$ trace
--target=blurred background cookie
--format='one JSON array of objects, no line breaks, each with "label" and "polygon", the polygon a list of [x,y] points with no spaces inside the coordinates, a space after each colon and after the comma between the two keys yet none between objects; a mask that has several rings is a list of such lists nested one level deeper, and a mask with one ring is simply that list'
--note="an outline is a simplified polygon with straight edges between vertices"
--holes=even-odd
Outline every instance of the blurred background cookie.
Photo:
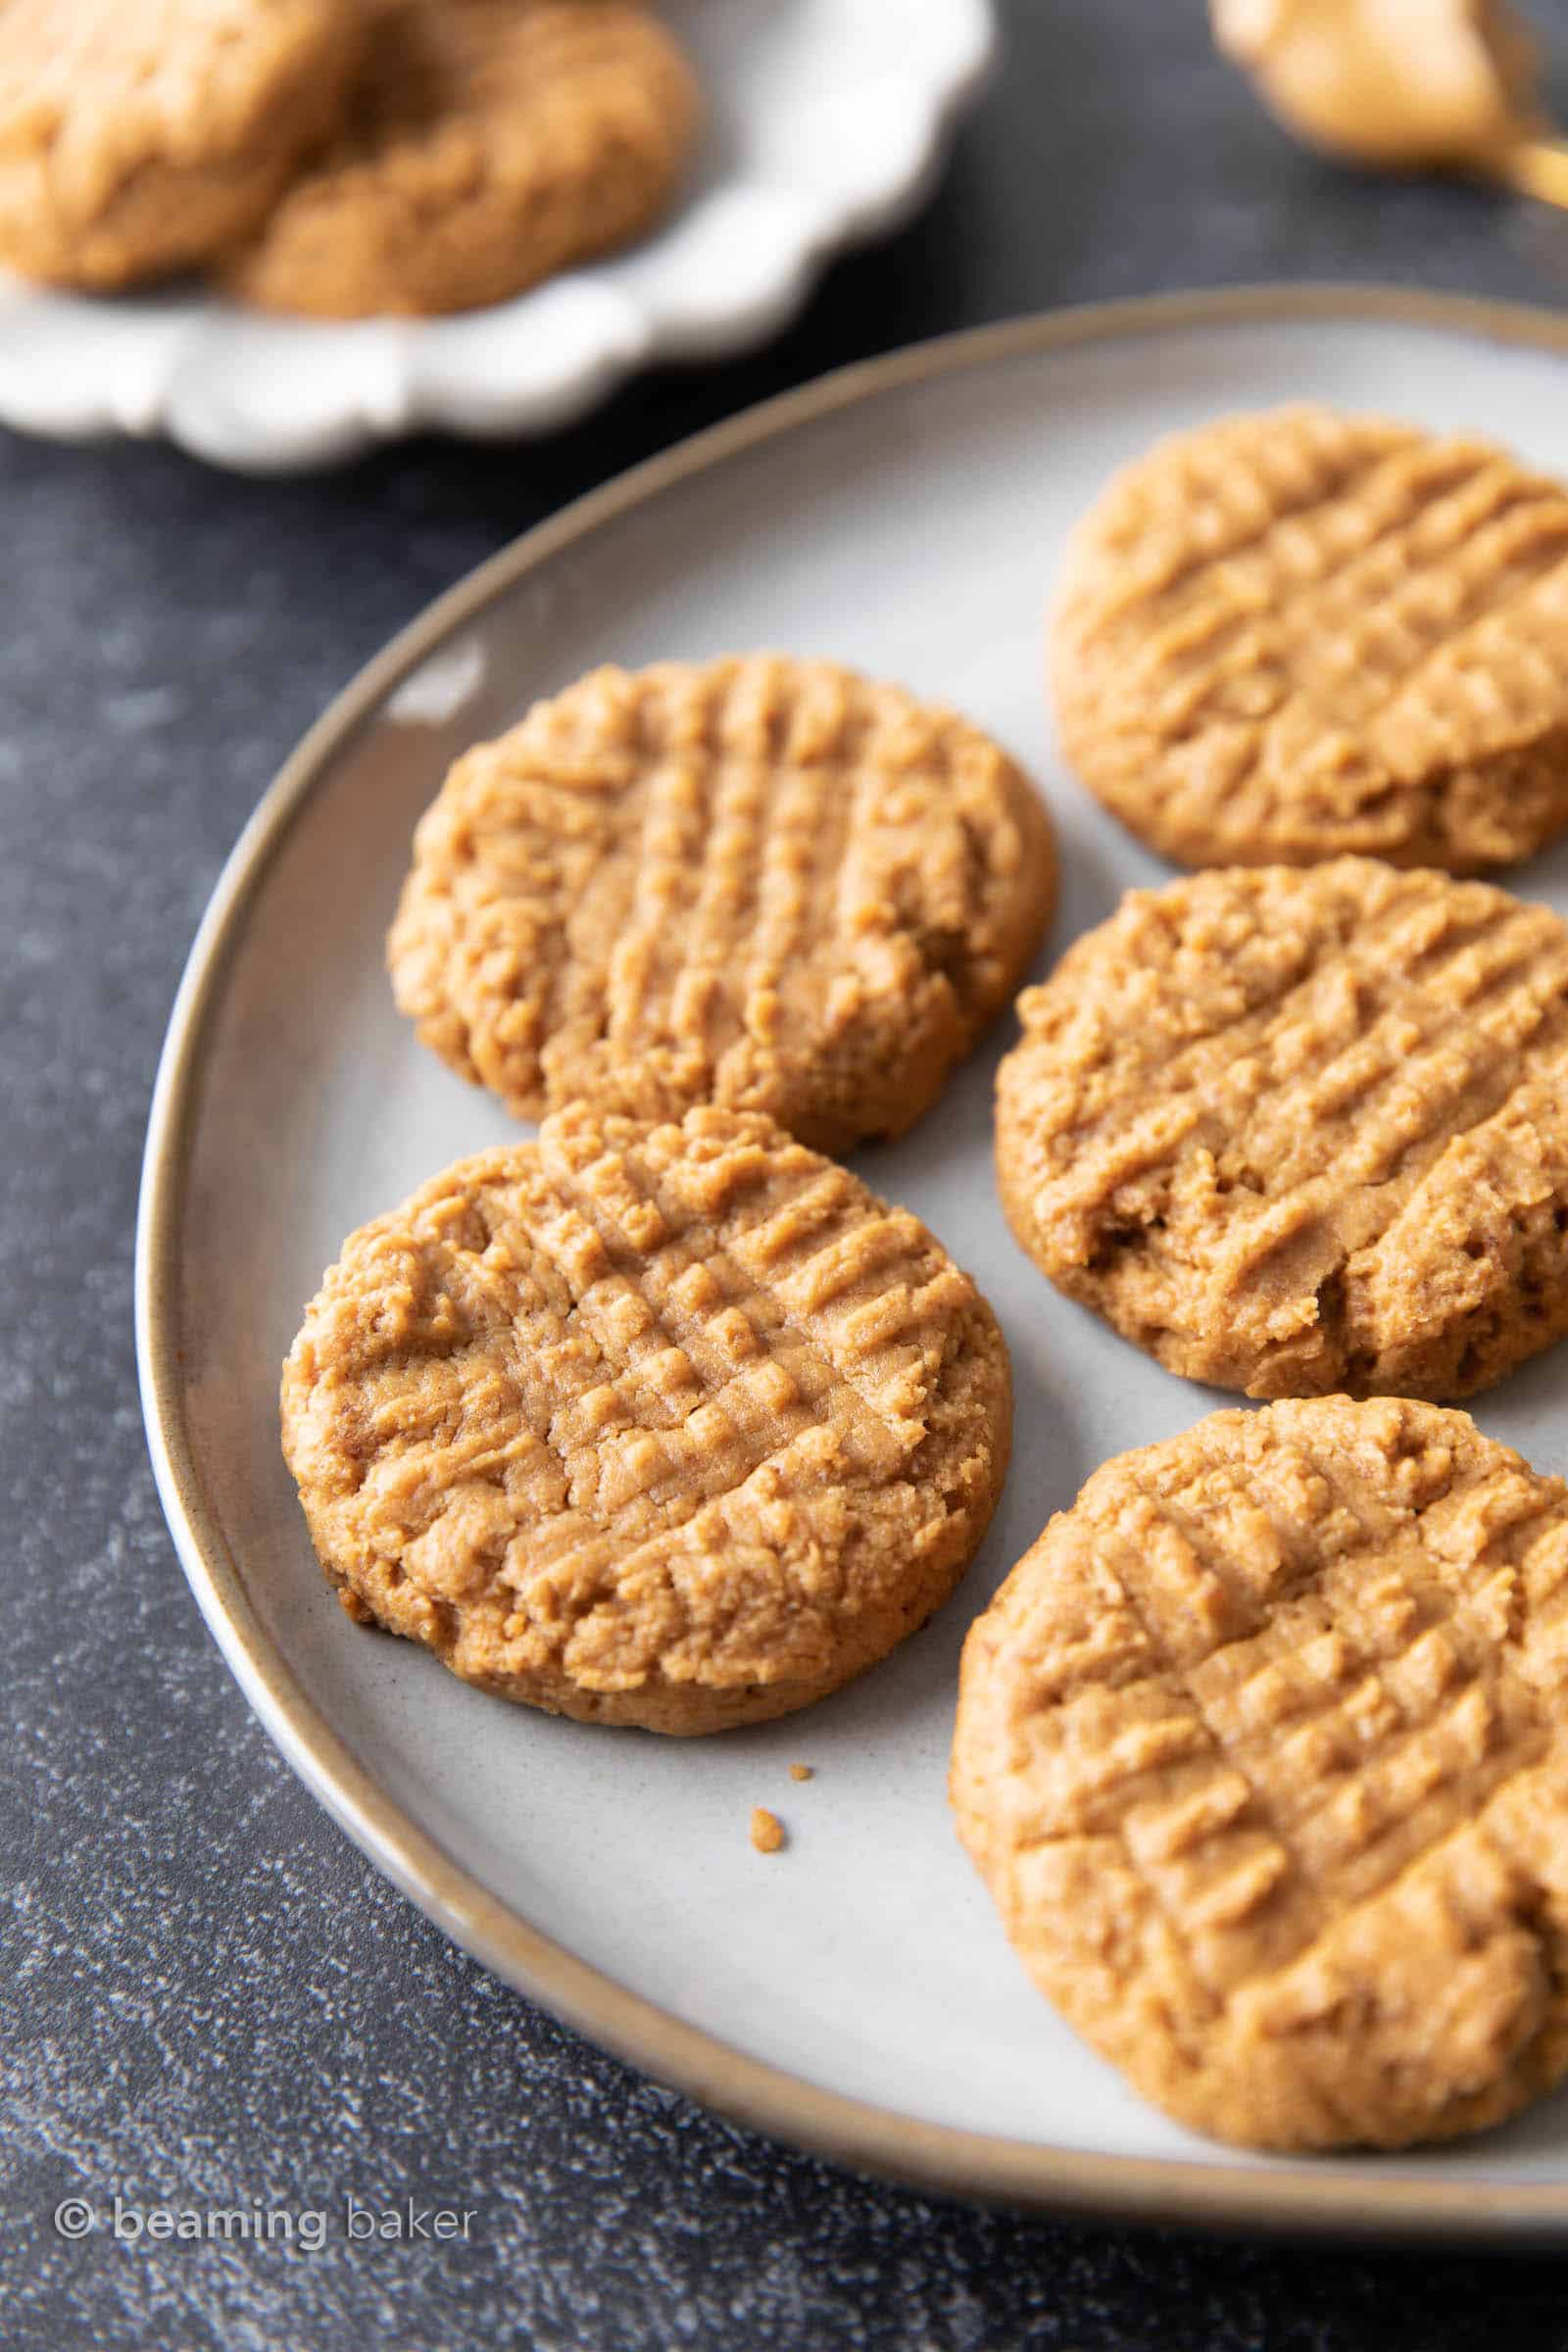
[{"label": "blurred background cookie", "polygon": [[594,672],[459,760],[417,831],[414,865],[388,943],[397,1001],[434,1051],[526,1118],[579,1097],[638,1117],[675,1116],[700,1101],[766,1111],[814,1148],[835,1152],[910,1127],[1016,984],[1050,921],[1057,874],[1052,828],[1038,796],[995,743],[951,711],[825,662],[761,656]]},{"label": "blurred background cookie", "polygon": [[332,124],[361,44],[360,11],[350,0],[8,0],[0,10],[0,263],[34,277],[88,288],[113,289],[201,263],[256,227],[294,171],[303,150]]},{"label": "blurred background cookie", "polygon": [[1225,419],[1167,440],[1116,476],[1078,528],[1064,568],[1052,629],[1051,677],[1064,750],[1085,782],[1142,840],[1184,864],[1308,862],[1349,852],[1467,872],[1526,858],[1568,828],[1568,491],[1486,443],[1306,406]]},{"label": "blurred background cookie", "polygon": [[998,1160],[1004,1205],[1018,1240],[1053,1280],[1175,1372],[1259,1396],[1386,1392],[1444,1398],[1473,1394],[1568,1330],[1568,931],[1558,916],[1489,885],[1357,858],[1312,868],[1216,871],[1126,898],[1114,917],[1076,942],[1046,984],[1019,999],[1024,1037],[998,1073]]},{"label": "blurred background cookie", "polygon": [[230,289],[268,308],[329,317],[450,312],[499,302],[570,263],[604,253],[636,237],[659,218],[678,186],[696,138],[702,108],[695,78],[670,34],[634,0],[365,0],[370,22],[367,61],[338,130],[223,275]]}]

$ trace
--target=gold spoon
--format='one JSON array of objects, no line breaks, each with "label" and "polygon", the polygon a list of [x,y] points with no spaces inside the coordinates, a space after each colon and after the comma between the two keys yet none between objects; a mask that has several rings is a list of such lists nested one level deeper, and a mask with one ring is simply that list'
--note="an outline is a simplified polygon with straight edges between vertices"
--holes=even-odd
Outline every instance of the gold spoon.
[{"label": "gold spoon", "polygon": [[1385,170],[1447,169],[1486,178],[1568,209],[1568,147],[1544,113],[1537,97],[1539,67],[1534,43],[1501,0],[1210,0],[1217,43],[1251,76],[1273,114],[1297,135],[1340,158]]}]

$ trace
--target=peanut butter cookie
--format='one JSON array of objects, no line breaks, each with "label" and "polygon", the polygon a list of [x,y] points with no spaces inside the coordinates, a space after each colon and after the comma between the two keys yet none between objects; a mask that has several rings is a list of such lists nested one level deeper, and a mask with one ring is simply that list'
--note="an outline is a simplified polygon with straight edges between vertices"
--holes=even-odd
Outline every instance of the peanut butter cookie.
[{"label": "peanut butter cookie", "polygon": [[988,1306],[923,1227],[760,1116],[696,1108],[678,1125],[645,1126],[578,1105],[546,1121],[538,1141],[463,1161],[349,1240],[309,1311],[282,1377],[283,1441],[320,1560],[352,1615],[424,1643],[459,1675],[504,1696],[586,1720],[696,1735],[780,1716],[821,1697],[885,1654],[947,1598],[979,1543],[1000,1493],[1010,1438],[1006,1349]]},{"label": "peanut butter cookie", "polygon": [[416,834],[416,860],[388,945],[396,997],[429,1046],[525,1118],[579,1097],[638,1117],[671,1117],[703,1100],[767,1111],[812,1147],[836,1152],[911,1126],[1021,976],[1050,917],[1056,875],[1051,828],[1038,798],[996,745],[952,713],[821,662],[763,657],[595,672],[458,762]]},{"label": "peanut butter cookie", "polygon": [[1003,1202],[1017,1238],[1049,1277],[1175,1372],[1259,1396],[1384,1392],[1449,1399],[1479,1391],[1568,1330],[1568,931],[1556,915],[1482,883],[1351,858],[1309,869],[1226,869],[1127,896],[1115,916],[1075,943],[1046,985],[1019,998],[1024,1037],[998,1073],[998,1161]]},{"label": "peanut butter cookie", "polygon": [[304,149],[331,126],[362,44],[359,11],[344,0],[6,0],[0,11],[0,262],[37,279],[109,290],[200,263],[256,227],[292,173]]},{"label": "peanut butter cookie", "polygon": [[959,1829],[1026,1968],[1070,2024],[1147,2096],[1195,2129],[1259,2148],[1394,2147],[1496,2124],[1556,2083],[1568,2061],[1568,1488],[1481,1435],[1467,1415],[1406,1400],[1331,1398],[1213,1414],[1181,1437],[1108,1462],[1050,1525],[967,1637],[951,1785]]},{"label": "peanut butter cookie", "polygon": [[1163,443],[1113,480],[1073,540],[1054,620],[1051,669],[1063,748],[1089,787],[1143,840],[1184,864],[1308,862],[1348,852],[1467,872],[1528,857],[1568,828],[1568,492],[1488,445],[1311,406],[1230,418]]},{"label": "peanut butter cookie", "polygon": [[701,108],[694,76],[672,39],[646,8],[620,0],[361,0],[371,14],[369,56],[341,127],[226,272],[232,290],[270,309],[328,317],[452,312],[500,302],[563,268],[625,244],[653,224],[672,199],[696,137]]}]

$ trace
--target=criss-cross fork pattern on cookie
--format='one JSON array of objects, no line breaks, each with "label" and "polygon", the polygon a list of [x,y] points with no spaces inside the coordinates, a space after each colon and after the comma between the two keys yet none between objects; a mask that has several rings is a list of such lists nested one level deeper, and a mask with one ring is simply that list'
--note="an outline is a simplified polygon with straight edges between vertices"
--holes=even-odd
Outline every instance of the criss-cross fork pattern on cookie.
[{"label": "criss-cross fork pattern on cookie", "polygon": [[1260,1396],[1385,1392],[1441,1398],[1470,1395],[1568,1329],[1568,932],[1557,916],[1485,884],[1348,858],[1311,869],[1227,870],[1128,897],[1115,917],[1075,944],[1048,983],[1019,1000],[1025,1037],[999,1075],[999,1159],[1004,1202],[1017,1236],[1051,1277],[1177,1372]]},{"label": "criss-cross fork pattern on cookie", "polygon": [[460,760],[424,820],[388,953],[399,1002],[436,1051],[525,1117],[579,1097],[638,1117],[676,1117],[695,1101],[768,1111],[807,1143],[831,1152],[911,1124],[1017,981],[1049,919],[1055,876],[1049,825],[1037,797],[995,745],[960,719],[826,663],[758,657],[593,674]]},{"label": "criss-cross fork pattern on cookie", "polygon": [[682,1124],[649,1129],[576,1108],[548,1121],[540,1141],[463,1162],[351,1241],[310,1311],[284,1375],[285,1443],[322,1561],[364,1611],[437,1649],[457,1671],[514,1695],[575,1712],[694,1730],[784,1711],[871,1662],[944,1598],[982,1532],[1005,1464],[1007,1377],[999,1334],[980,1298],[916,1221],[758,1117],[699,1109]]},{"label": "criss-cross fork pattern on cookie", "polygon": [[1467,871],[1528,856],[1568,825],[1568,492],[1487,445],[1307,407],[1231,418],[1164,443],[1117,478],[1079,528],[1069,555],[1053,629],[1052,678],[1067,753],[1090,786],[1135,831],[1185,864],[1303,862],[1348,851]]},{"label": "criss-cross fork pattern on cookie", "polygon": [[1568,1674],[1568,1490],[1480,1436],[1465,1416],[1404,1401],[1332,1398],[1214,1415],[1179,1439],[1107,1463],[1018,1567],[967,1645],[953,1786],[962,1829],[1027,1966],[1069,2020],[1152,2096],[1200,2129],[1267,2145],[1395,2144],[1495,2121],[1555,2080],[1567,2058],[1568,1774],[1562,1696]]}]

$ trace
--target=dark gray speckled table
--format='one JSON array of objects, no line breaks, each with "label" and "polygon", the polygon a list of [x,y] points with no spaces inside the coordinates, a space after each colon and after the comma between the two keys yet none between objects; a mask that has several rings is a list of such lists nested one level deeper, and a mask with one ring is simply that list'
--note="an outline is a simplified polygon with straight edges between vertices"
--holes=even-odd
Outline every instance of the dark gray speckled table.
[{"label": "dark gray speckled table", "polygon": [[[141,1440],[130,1338],[131,1226],[148,1086],[182,956],[222,857],[285,752],[352,671],[438,589],[568,497],[703,423],[848,359],[940,329],[1090,296],[1288,276],[1384,279],[1560,303],[1568,299],[1568,224],[1452,188],[1358,182],[1292,151],[1208,51],[1199,0],[1012,0],[1010,59],[925,219],[889,245],[845,263],[769,353],[724,369],[643,381],[586,427],[540,447],[473,449],[419,442],[329,477],[271,485],[222,477],[157,447],[60,448],[0,439],[0,934],[4,1273],[0,1486],[7,1502],[0,1980],[0,2346],[328,2351],[343,2347],[788,2347],[818,2352],[1223,2347],[1568,2345],[1568,2263],[1295,2250],[1062,2227],[945,2205],[855,2179],[721,2126],[589,2049],[486,1977],[373,1875],[273,1755],[204,1633],[163,1527]],[[270,2247],[62,2241],[48,2219],[63,2196],[306,2208],[355,2193],[472,2209],[467,2242]]]}]

